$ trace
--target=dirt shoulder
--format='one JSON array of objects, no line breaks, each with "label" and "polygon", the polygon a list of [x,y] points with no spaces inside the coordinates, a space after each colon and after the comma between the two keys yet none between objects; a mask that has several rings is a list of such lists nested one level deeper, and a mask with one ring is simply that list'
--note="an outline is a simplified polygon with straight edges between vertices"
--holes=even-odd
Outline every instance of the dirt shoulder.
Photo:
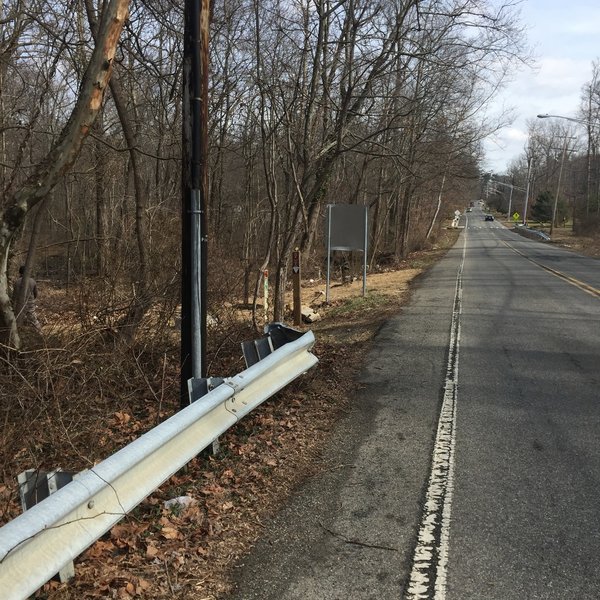
[{"label": "dirt shoulder", "polygon": [[553,231],[551,243],[569,250],[588,256],[597,258],[600,257],[600,235],[574,236],[572,231],[564,228],[557,228]]}]

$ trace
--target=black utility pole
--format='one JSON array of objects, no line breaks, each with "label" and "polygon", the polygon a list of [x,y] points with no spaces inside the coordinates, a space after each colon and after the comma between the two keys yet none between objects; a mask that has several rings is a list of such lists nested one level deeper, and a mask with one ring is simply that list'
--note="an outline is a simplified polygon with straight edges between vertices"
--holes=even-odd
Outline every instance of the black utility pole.
[{"label": "black utility pole", "polygon": [[206,377],[206,322],[207,250],[208,142],[207,131],[208,109],[208,51],[210,12],[210,0],[185,0],[183,87],[182,178],[182,274],[181,349],[181,407],[187,406],[189,402],[187,381],[192,378]]}]

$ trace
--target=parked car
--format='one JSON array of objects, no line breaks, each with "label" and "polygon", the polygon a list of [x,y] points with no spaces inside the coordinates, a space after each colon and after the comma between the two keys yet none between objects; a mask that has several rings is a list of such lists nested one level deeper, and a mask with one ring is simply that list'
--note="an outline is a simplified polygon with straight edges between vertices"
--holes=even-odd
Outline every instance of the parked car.
[{"label": "parked car", "polygon": [[486,215],[485,214],[485,219],[483,220],[488,221],[494,221],[494,219],[493,215],[488,215],[490,214]]}]

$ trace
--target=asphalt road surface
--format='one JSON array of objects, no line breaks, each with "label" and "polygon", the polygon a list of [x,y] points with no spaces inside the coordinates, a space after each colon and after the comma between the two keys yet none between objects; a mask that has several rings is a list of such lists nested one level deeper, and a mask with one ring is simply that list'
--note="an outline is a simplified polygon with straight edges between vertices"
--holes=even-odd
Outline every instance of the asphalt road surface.
[{"label": "asphalt road surface", "polygon": [[381,330],[364,367],[350,414],[340,422],[327,451],[327,467],[305,484],[269,525],[260,541],[238,570],[236,599],[286,600],[407,599],[467,600],[600,599],[600,262],[522,237],[484,218],[480,210],[467,214],[464,231],[454,249],[418,282],[410,304]]}]

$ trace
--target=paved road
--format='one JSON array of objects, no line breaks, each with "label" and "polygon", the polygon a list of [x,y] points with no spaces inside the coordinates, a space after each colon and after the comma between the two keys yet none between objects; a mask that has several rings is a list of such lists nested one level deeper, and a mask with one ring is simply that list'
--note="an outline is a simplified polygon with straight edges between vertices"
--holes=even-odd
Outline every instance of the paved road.
[{"label": "paved road", "polygon": [[364,387],[357,392],[352,411],[339,425],[329,447],[326,470],[306,484],[273,521],[239,573],[236,599],[314,600],[428,598],[455,600],[482,599],[600,599],[600,294],[600,262],[518,236],[474,210],[458,243],[417,285],[410,304],[381,330],[361,376]]}]

